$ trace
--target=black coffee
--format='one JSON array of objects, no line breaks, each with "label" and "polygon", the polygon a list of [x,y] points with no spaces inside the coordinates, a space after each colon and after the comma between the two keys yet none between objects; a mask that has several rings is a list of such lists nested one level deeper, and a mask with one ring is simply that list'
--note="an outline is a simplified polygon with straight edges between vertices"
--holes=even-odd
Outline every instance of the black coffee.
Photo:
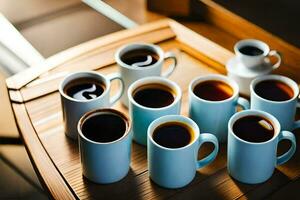
[{"label": "black coffee", "polygon": [[255,143],[264,142],[270,140],[274,135],[275,133],[274,128],[271,122],[268,120],[262,117],[258,116],[247,116],[237,120],[234,124],[232,129],[235,134],[236,135],[240,138],[246,141],[251,142],[257,142]]},{"label": "black coffee", "polygon": [[100,96],[101,96],[105,89],[105,88],[104,84],[95,79],[91,78],[81,78],[72,81],[67,84],[64,89],[64,93],[73,98],[79,100],[89,100],[94,99]]},{"label": "black coffee", "polygon": [[146,67],[154,64],[158,61],[159,57],[156,53],[150,50],[144,49],[139,49],[135,50],[129,51],[124,54],[121,56],[121,60],[125,63],[132,66],[139,67]]},{"label": "black coffee", "polygon": [[148,84],[138,87],[133,93],[133,97],[136,102],[141,105],[146,107],[155,108],[159,108],[167,106],[173,103],[176,97],[172,94],[174,93],[171,89],[164,85],[158,84]]},{"label": "black coffee", "polygon": [[264,51],[256,47],[252,46],[244,46],[240,48],[239,47],[239,51],[243,54],[250,56],[256,56],[260,55],[264,53]]},{"label": "black coffee", "polygon": [[193,91],[195,95],[202,99],[212,101],[219,101],[224,100],[230,98],[233,94],[233,89],[227,84],[221,81],[218,81],[213,80],[209,81],[206,81],[198,83],[194,88]]},{"label": "black coffee", "polygon": [[93,141],[103,143],[111,142],[116,140],[122,137],[125,133],[127,129],[127,124],[125,120],[120,116],[116,114],[110,113],[104,113],[102,114],[96,115],[89,118],[83,123],[82,128],[82,132],[84,136]]},{"label": "black coffee", "polygon": [[294,94],[293,89],[291,88],[286,84],[280,81],[274,80],[266,80],[261,82],[260,82],[256,85],[254,89],[256,94],[265,99],[273,101],[285,101],[293,98]]},{"label": "black coffee", "polygon": [[164,147],[171,148],[179,148],[183,147],[187,145],[193,141],[193,132],[191,128],[187,125],[183,123],[179,122],[166,122],[168,123],[162,124],[155,129],[152,136],[153,140],[158,144]]}]

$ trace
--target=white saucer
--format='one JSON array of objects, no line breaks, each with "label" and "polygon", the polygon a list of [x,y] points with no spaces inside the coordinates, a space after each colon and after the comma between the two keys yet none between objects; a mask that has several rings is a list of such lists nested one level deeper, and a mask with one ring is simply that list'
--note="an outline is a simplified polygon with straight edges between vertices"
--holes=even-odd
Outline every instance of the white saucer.
[{"label": "white saucer", "polygon": [[252,80],[259,76],[265,75],[271,73],[272,69],[273,71],[272,65],[269,61],[259,66],[254,70],[255,69],[250,69],[246,67],[241,63],[237,57],[233,57],[226,63],[227,76],[235,81],[236,81],[239,86],[239,90],[241,94],[248,96],[250,96],[250,84]]},{"label": "white saucer", "polygon": [[260,75],[264,75],[270,73],[272,70],[272,65],[269,61],[259,66],[258,65],[256,69],[251,69],[247,67],[245,67],[241,61],[236,57],[232,57],[227,63],[226,66],[227,73],[228,72],[238,75],[242,77],[246,77],[250,78],[256,77]]}]

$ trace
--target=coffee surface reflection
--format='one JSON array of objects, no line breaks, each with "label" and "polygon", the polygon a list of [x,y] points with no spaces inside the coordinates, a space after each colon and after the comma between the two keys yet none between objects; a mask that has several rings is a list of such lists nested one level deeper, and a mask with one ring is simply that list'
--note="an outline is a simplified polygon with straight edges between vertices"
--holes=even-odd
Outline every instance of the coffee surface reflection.
[{"label": "coffee surface reflection", "polygon": [[240,138],[246,141],[251,142],[257,143],[261,142],[265,142],[273,138],[275,132],[274,128],[272,124],[269,120],[259,116],[256,116],[252,115],[254,116],[249,116],[243,117],[237,120],[234,124],[232,128],[234,133]]},{"label": "coffee surface reflection", "polygon": [[79,100],[89,100],[94,99],[100,96],[101,96],[105,89],[105,88],[104,84],[100,83],[99,81],[92,78],[80,78],[82,79],[78,79],[74,80],[67,84],[64,90],[65,93],[72,98]]},{"label": "coffee surface reflection", "polygon": [[121,56],[121,60],[125,63],[134,67],[146,67],[150,66],[154,64],[158,61],[159,57],[157,54],[152,51],[145,49],[138,49],[130,51],[129,51],[125,53],[125,54]]}]

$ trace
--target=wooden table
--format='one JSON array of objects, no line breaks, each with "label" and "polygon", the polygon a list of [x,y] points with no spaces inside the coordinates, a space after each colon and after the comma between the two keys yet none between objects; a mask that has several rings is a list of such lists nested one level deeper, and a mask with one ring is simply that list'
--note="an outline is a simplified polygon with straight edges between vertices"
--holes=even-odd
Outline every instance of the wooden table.
[{"label": "wooden table", "polygon": [[[241,38],[252,37],[264,40],[273,48],[283,52],[284,63],[275,73],[284,74],[299,82],[300,53],[299,49],[270,34],[210,1],[202,1],[203,17],[203,22],[185,23],[188,27],[201,34],[200,35],[172,20],[166,19],[141,26],[135,29],[121,31],[82,44],[51,57],[39,66],[35,66],[27,70],[7,79],[7,86],[18,127],[36,171],[49,194],[56,199],[88,199],[92,198],[101,199],[163,199],[167,198],[178,199],[244,199],[248,198],[253,199],[271,198],[278,199],[291,197],[296,199],[295,195],[300,195],[299,189],[300,183],[300,152],[298,148],[294,157],[286,164],[278,167],[271,179],[264,183],[256,185],[248,185],[237,182],[228,175],[226,167],[226,144],[221,144],[220,151],[215,161],[210,165],[198,171],[194,180],[186,187],[174,190],[163,189],[149,180],[146,161],[146,148],[134,143],[132,147],[132,157],[131,168],[127,177],[117,183],[106,185],[100,185],[89,182],[82,176],[77,144],[65,137],[63,128],[59,94],[57,90],[58,83],[71,71],[82,70],[94,70],[105,74],[118,71],[112,55],[118,47],[129,42],[141,41],[159,44],[165,50],[171,50],[177,53],[179,60],[179,65],[175,72],[170,78],[178,83],[183,91],[182,115],[187,115],[187,86],[191,79],[199,75],[215,73],[226,74],[224,66],[233,55],[231,51],[234,43]],[[211,151],[212,147],[206,144],[199,154],[201,158]],[[279,153],[284,152],[290,145],[283,141],[279,146]],[[114,107],[126,113],[126,109],[119,104]],[[299,145],[299,132],[295,132],[297,139]],[[117,86],[113,84],[113,93]]]}]

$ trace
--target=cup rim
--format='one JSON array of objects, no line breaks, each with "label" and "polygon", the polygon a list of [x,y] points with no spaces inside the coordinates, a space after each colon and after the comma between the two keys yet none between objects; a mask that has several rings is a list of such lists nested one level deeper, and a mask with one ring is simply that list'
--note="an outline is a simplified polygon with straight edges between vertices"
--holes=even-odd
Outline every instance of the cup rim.
[{"label": "cup rim", "polygon": [[[96,144],[107,145],[113,144],[118,142],[122,140],[130,134],[132,124],[127,116],[123,113],[115,109],[109,108],[99,108],[101,109],[96,109],[88,112],[83,115],[78,122],[77,127],[77,129],[79,137],[90,143]],[[97,142],[87,138],[82,132],[82,127],[85,122],[92,117],[99,115],[101,114],[99,113],[112,113],[119,116],[125,121],[126,125],[126,129],[125,133],[121,137],[116,140],[109,142]]]},{"label": "cup rim", "polygon": [[[154,120],[149,126],[147,130],[147,136],[151,142],[152,143],[156,146],[162,149],[170,151],[178,151],[186,149],[193,145],[195,145],[193,144],[199,140],[200,132],[200,130],[197,124],[191,119],[185,116],[181,115],[165,115]],[[188,145],[178,148],[171,148],[165,147],[159,144],[154,141],[152,136],[155,129],[162,124],[170,122],[174,122],[175,121],[180,122],[185,124],[191,127],[192,128],[195,135],[195,136],[192,142],[191,141]]]},{"label": "cup rim", "polygon": [[[129,104],[133,104],[138,107],[142,108],[146,110],[151,110],[158,111],[167,109],[174,106],[175,105],[180,101],[182,96],[182,92],[179,86],[175,82],[168,79],[164,77],[156,76],[148,76],[150,77],[145,77],[138,80],[134,82],[130,85],[128,89],[127,94],[129,100]],[[153,108],[144,106],[136,102],[133,97],[132,94],[135,89],[140,86],[148,84],[157,84],[155,83],[161,84],[167,87],[172,89],[175,93],[176,96],[175,97],[174,101],[170,104],[166,106],[157,108]]]},{"label": "cup rim", "polygon": [[[143,42],[134,42],[136,43],[132,43],[126,44],[122,46],[118,49],[117,50],[114,56],[115,59],[118,65],[119,65],[122,67],[132,70],[140,70],[151,69],[159,66],[162,61],[163,61],[164,57],[164,53],[162,49],[157,45],[152,44]],[[129,48],[136,46],[136,47],[132,49],[141,49],[144,47],[148,48],[146,49],[150,49],[153,51],[158,54],[159,58],[157,62],[149,66],[145,67],[132,67],[132,66],[127,64],[121,60],[121,57],[126,51],[127,53]]]},{"label": "cup rim", "polygon": [[[271,142],[275,140],[278,136],[281,131],[281,127],[279,121],[272,115],[266,112],[258,110],[244,110],[234,114],[230,119],[228,123],[228,128],[229,134],[233,135],[236,139],[244,143],[254,145],[263,145]],[[268,119],[272,124],[275,130],[274,132],[275,132],[272,138],[266,141],[262,142],[253,142],[247,141],[237,136],[232,129],[233,126],[236,121],[241,118],[247,116],[259,116]]]},{"label": "cup rim", "polygon": [[[68,74],[59,84],[59,85],[58,89],[60,94],[65,98],[71,101],[76,102],[90,102],[103,98],[109,91],[110,85],[110,81],[103,75],[97,72],[91,71],[79,71]],[[93,99],[85,100],[81,100],[73,98],[69,96],[64,92],[64,88],[68,83],[72,81],[80,78],[84,78],[85,77],[92,77],[102,81],[105,85],[105,89],[101,95]],[[78,76],[80,77],[77,77]]]},{"label": "cup rim", "polygon": [[[242,40],[241,40],[236,43],[235,42],[234,49],[235,53],[238,54],[242,55],[248,58],[253,58],[264,57],[268,55],[270,51],[270,48],[268,44],[260,40],[254,39],[244,39]],[[239,49],[240,47],[246,45],[244,44],[248,44],[251,43],[253,44],[253,46],[257,47],[257,44],[259,44],[265,47],[263,48],[265,49],[261,49],[263,50],[263,54],[255,56],[247,55],[242,53]]]},{"label": "cup rim", "polygon": [[[188,89],[190,94],[195,98],[200,101],[216,104],[223,103],[231,101],[237,97],[239,93],[239,87],[237,83],[233,80],[226,76],[218,74],[209,74],[211,75],[207,75],[199,76],[193,79],[190,83]],[[198,84],[202,82],[208,81],[212,81],[214,80],[223,82],[227,84],[233,89],[233,93],[232,96],[226,99],[219,101],[212,101],[201,98],[196,95],[193,91],[194,87]]]},{"label": "cup rim", "polygon": [[[289,78],[285,76],[277,75],[263,75],[265,76],[260,76],[251,81],[250,86],[250,93],[254,95],[255,95],[255,97],[263,101],[271,103],[278,104],[287,103],[293,101],[298,98],[299,94],[299,88],[296,82]],[[258,95],[255,91],[255,87],[257,84],[267,80],[276,80],[282,82],[287,85],[293,90],[294,96],[290,99],[283,101],[275,101],[266,99]]]}]

